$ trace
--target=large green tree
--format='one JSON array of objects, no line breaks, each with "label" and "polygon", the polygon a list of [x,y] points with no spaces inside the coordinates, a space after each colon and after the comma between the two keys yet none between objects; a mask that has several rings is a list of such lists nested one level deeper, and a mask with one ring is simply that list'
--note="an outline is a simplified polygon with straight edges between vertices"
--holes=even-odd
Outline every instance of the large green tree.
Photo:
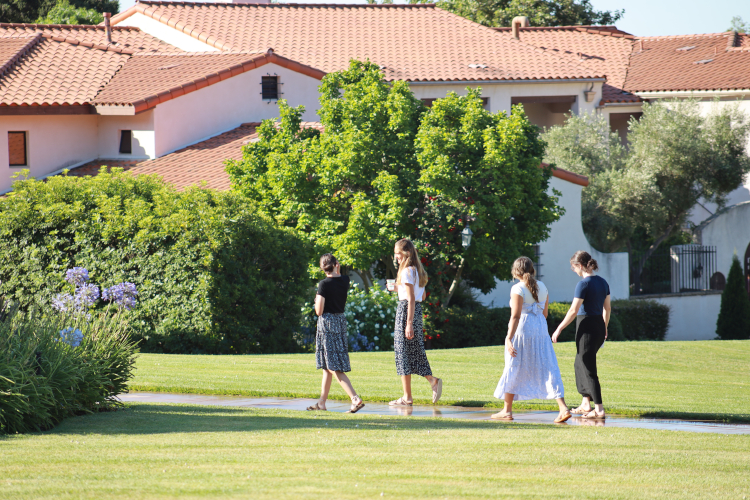
[{"label": "large green tree", "polygon": [[[37,20],[46,18],[48,13],[56,6],[59,0],[3,0],[0,4],[0,22],[7,23],[35,23]],[[76,8],[89,9],[100,13],[109,12],[115,15],[119,10],[119,0],[70,0],[69,4]],[[87,16],[82,20],[88,20]],[[94,24],[92,19],[90,24]]]},{"label": "large green tree", "polygon": [[57,4],[48,12],[45,17],[37,19],[37,24],[62,24],[85,25],[94,25],[103,22],[104,18],[102,14],[93,9],[89,9],[82,7],[77,7],[73,5],[67,0],[58,0]]},{"label": "large green tree", "polygon": [[[571,117],[564,126],[550,128],[543,137],[549,145],[545,156],[561,167],[589,176],[592,184],[583,191],[584,230],[594,246],[604,251],[615,251],[626,247],[631,255],[631,273],[637,291],[640,287],[640,277],[647,260],[660,245],[680,230],[693,207],[700,201],[714,202],[721,206],[725,204],[727,194],[741,185],[743,177],[750,171],[750,161],[745,150],[750,130],[748,116],[736,105],[715,103],[707,113],[702,113],[698,101],[686,100],[644,104],[642,117],[629,123],[629,150],[618,147],[616,135],[610,133],[603,120],[590,117]],[[641,249],[645,250],[636,259],[634,253]]]},{"label": "large green tree", "polygon": [[[234,189],[246,194],[281,225],[296,227],[314,241],[319,252],[334,251],[343,264],[357,271],[367,287],[375,280],[370,269],[379,260],[380,277],[396,274],[391,251],[396,240],[403,237],[414,238],[428,271],[437,307],[446,307],[462,277],[485,292],[494,287],[496,278],[508,279],[511,260],[548,235],[548,225],[560,216],[553,197],[547,193],[550,170],[539,168],[543,149],[536,127],[531,125],[518,107],[510,116],[488,113],[482,106],[479,89],[462,98],[454,94],[434,102],[430,110],[414,97],[405,81],[385,82],[378,66],[353,60],[348,70],[327,75],[321,85],[320,117],[325,133],[300,127],[302,108],[293,109],[280,102],[281,122],[266,121],[261,125],[259,141],[245,147],[243,160],[227,162]],[[460,231],[469,223],[476,235],[468,252],[461,247]]]},{"label": "large green tree", "polygon": [[600,25],[608,25],[613,24],[624,15],[625,10],[605,11],[596,11],[589,0],[438,0],[438,6],[475,22],[488,26],[505,27],[510,26],[513,18],[517,16],[527,16],[532,26]]}]

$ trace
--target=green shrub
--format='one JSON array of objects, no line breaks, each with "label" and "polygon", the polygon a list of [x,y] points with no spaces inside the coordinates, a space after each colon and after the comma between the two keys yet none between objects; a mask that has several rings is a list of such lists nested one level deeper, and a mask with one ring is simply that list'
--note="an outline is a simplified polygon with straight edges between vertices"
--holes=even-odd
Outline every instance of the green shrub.
[{"label": "green shrub", "polygon": [[652,300],[614,300],[612,304],[612,314],[618,318],[622,327],[622,334],[626,340],[664,340],[669,326],[669,307]]},{"label": "green shrub", "polygon": [[64,288],[64,271],[75,266],[86,267],[94,280],[103,288],[125,280],[138,286],[139,307],[127,314],[130,330],[144,351],[178,353],[215,353],[286,352],[298,349],[292,333],[299,327],[297,314],[310,285],[307,269],[311,256],[308,245],[290,230],[277,228],[271,221],[257,214],[253,205],[236,195],[195,188],[181,193],[154,176],[133,176],[121,171],[84,178],[56,176],[42,182],[27,180],[14,183],[14,191],[0,202],[0,292],[10,297],[24,309],[47,307],[53,296]]},{"label": "green shrub", "polygon": [[719,339],[750,339],[750,303],[744,281],[742,269],[738,257],[734,255],[724,290],[722,294],[716,332]]},{"label": "green shrub", "polygon": [[510,319],[510,308],[491,308],[483,307],[467,310],[456,307],[450,307],[440,315],[440,319],[436,321],[434,316],[428,316],[428,321],[425,325],[425,331],[426,339],[433,348],[458,348],[497,345],[503,345],[507,331],[507,326]]},{"label": "green shrub", "polygon": [[613,314],[610,319],[608,327],[608,341],[624,341],[628,339],[624,336],[622,324],[618,317]]},{"label": "green shrub", "polygon": [[[549,304],[547,322],[550,335],[552,335],[556,329],[562,322],[570,308],[571,303],[564,303],[554,302]],[[576,323],[575,320],[563,330],[557,342],[574,342],[576,334]]]},{"label": "green shrub", "polygon": [[[96,314],[90,321],[73,319],[65,316],[24,313],[16,309],[0,319],[0,433],[17,433],[46,430],[57,424],[65,417],[112,408],[120,404],[114,396],[127,391],[127,381],[131,378],[136,351],[135,344],[129,337],[123,315]],[[61,331],[67,328],[79,329],[82,336],[79,346],[75,347],[61,340]]]}]

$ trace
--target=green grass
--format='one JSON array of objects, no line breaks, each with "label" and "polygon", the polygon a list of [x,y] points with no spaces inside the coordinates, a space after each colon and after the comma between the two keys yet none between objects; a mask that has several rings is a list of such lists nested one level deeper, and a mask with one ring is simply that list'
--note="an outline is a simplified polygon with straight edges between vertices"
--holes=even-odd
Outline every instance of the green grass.
[{"label": "green grass", "polygon": [[0,437],[0,498],[27,499],[61,498],[130,499],[153,498],[362,499],[379,498],[442,498],[615,499],[745,499],[750,497],[750,435],[738,436],[615,428],[539,425],[440,419],[311,413],[274,410],[135,404],[122,411],[70,418],[48,433]]},{"label": "green grass", "polygon": [[[627,415],[738,421],[750,421],[750,341],[697,341],[693,342],[608,342],[599,353],[598,362],[605,406],[609,412]],[[313,354],[224,356],[168,355],[143,354],[137,360],[136,376],[130,385],[131,390],[167,392],[260,396],[319,397],[320,371],[316,371]],[[470,406],[499,406],[500,402],[492,397],[504,365],[502,346],[466,349],[427,351],[434,374],[445,381],[442,403]],[[401,395],[400,380],[396,375],[392,351],[351,354],[352,370],[350,376],[356,389],[366,401],[387,401]],[[573,370],[575,347],[571,342],[555,345],[569,404],[579,403]],[[427,403],[431,395],[428,384],[417,377],[413,382],[415,402]],[[519,403],[517,408],[556,408],[554,402]],[[340,387],[334,382],[331,398],[347,399]]]}]

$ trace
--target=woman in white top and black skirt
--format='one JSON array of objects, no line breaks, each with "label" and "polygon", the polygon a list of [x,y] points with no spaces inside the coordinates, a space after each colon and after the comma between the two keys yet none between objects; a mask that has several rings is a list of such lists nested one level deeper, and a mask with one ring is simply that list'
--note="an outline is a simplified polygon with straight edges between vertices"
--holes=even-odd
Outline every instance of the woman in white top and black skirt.
[{"label": "woman in white top and black skirt", "polygon": [[426,354],[424,346],[422,301],[428,278],[419,259],[415,246],[409,239],[401,239],[395,245],[394,254],[399,266],[396,282],[399,300],[395,323],[394,340],[394,347],[397,372],[401,377],[404,395],[388,404],[392,406],[412,406],[411,375],[415,374],[425,377],[431,385],[433,395],[432,402],[436,403],[442,395],[442,380],[433,376]]},{"label": "woman in white top and black skirt", "polygon": [[356,394],[350,381],[345,372],[351,371],[348,350],[347,321],[344,312],[350,281],[349,277],[340,274],[340,265],[332,254],[328,253],[321,257],[320,266],[326,275],[325,279],[319,282],[315,305],[315,311],[318,317],[316,336],[316,359],[317,369],[323,369],[321,395],[319,401],[314,405],[307,408],[307,410],[326,410],[326,404],[333,375],[351,399],[352,404],[348,413],[355,413],[365,406],[361,398]]},{"label": "woman in white top and black skirt", "polygon": [[[606,416],[604,411],[600,384],[597,371],[596,356],[598,351],[603,345],[607,337],[607,327],[611,315],[610,290],[607,281],[593,273],[599,268],[597,262],[586,251],[577,251],[571,259],[571,269],[583,279],[577,284],[572,304],[562,323],[558,326],[552,337],[552,341],[556,342],[564,328],[576,318],[576,345],[577,353],[574,364],[577,388],[583,399],[581,405],[570,412],[592,420],[604,420]],[[592,399],[596,408],[590,407]]]},{"label": "woman in white top and black skirt", "polygon": [[492,415],[492,419],[505,420],[513,420],[512,409],[513,400],[548,399],[556,399],[559,406],[559,413],[554,423],[562,423],[572,417],[564,400],[564,390],[556,355],[549,336],[546,320],[549,306],[549,298],[546,286],[540,281],[536,281],[533,263],[529,257],[519,257],[513,264],[511,271],[512,277],[520,281],[511,288],[510,299],[511,313],[505,345],[505,368],[493,396],[504,400],[504,407],[502,411]]}]

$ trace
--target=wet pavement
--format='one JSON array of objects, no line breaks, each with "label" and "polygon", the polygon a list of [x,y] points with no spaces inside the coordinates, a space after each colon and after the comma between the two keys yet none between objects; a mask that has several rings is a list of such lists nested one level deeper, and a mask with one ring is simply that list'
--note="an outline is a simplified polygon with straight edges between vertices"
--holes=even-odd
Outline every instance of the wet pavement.
[{"label": "wet pavement", "polygon": [[[124,402],[163,403],[237,407],[270,408],[303,411],[317,401],[310,399],[276,398],[256,398],[240,396],[222,396],[187,394],[133,392],[118,396]],[[607,414],[606,421],[594,421],[582,419],[575,416],[567,421],[566,425],[579,425],[598,426],[610,428],[620,427],[725,434],[750,434],[750,424],[730,424],[705,421],[693,421],[666,419],[621,417]],[[357,413],[362,414],[396,416],[458,418],[476,420],[490,420],[490,416],[500,409],[492,409],[450,406],[416,405],[412,407],[390,407],[385,403],[372,403],[366,401],[366,406]],[[558,412],[516,410],[514,414],[514,422],[541,424],[552,424]],[[330,400],[327,404],[327,410],[335,412],[344,412],[350,408],[348,403]]]}]

